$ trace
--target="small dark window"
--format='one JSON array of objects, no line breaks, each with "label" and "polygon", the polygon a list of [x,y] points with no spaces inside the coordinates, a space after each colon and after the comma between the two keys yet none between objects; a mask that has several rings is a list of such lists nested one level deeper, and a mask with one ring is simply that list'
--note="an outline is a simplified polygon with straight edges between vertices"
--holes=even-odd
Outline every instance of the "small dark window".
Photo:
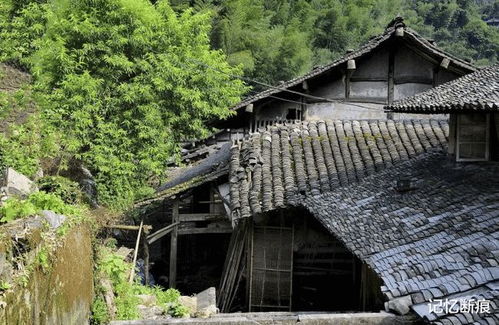
[{"label": "small dark window", "polygon": [[286,120],[300,120],[301,118],[300,114],[301,112],[300,110],[296,109],[288,109],[288,112],[286,116]]},{"label": "small dark window", "polygon": [[489,154],[489,116],[486,114],[474,113],[476,114],[462,114],[458,116],[457,157],[457,161],[473,161],[488,160]]}]

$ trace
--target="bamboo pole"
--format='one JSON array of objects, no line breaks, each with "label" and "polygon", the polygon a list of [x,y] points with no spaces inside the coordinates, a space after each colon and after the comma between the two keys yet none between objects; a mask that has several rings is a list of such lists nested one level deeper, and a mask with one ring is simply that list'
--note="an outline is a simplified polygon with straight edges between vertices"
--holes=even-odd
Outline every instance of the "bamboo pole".
[{"label": "bamboo pole", "polygon": [[[139,230],[139,226],[129,225],[106,225],[105,228],[117,229],[124,230]],[[143,229],[144,233],[148,233],[152,228],[152,226],[150,225],[143,225]]]},{"label": "bamboo pole", "polygon": [[140,240],[142,229],[143,224],[143,220],[141,220],[141,221],[138,232],[135,248],[134,255],[133,259],[131,273],[130,271],[129,283],[132,283],[135,271],[135,267],[138,253],[138,248]]}]

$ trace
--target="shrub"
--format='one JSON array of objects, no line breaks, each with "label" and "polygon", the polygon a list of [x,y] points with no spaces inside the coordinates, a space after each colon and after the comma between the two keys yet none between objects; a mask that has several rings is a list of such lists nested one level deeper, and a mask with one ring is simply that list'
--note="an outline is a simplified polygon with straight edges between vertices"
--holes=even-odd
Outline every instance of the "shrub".
[{"label": "shrub", "polygon": [[0,208],[0,222],[6,222],[25,217],[34,215],[43,210],[50,210],[56,213],[68,216],[75,216],[83,214],[84,209],[81,207],[67,204],[59,197],[54,194],[41,191],[32,194],[25,200],[13,197],[6,200]]}]

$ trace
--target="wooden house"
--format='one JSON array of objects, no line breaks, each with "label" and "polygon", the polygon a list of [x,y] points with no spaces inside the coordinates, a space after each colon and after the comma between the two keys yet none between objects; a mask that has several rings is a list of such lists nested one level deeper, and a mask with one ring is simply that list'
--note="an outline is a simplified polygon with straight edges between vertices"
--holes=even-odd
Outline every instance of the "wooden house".
[{"label": "wooden house", "polygon": [[[155,228],[148,238],[151,260],[161,266],[154,276],[166,275],[169,283],[188,294],[213,286],[217,287],[218,308],[222,311],[378,311],[382,309],[404,316],[420,318],[439,324],[497,323],[499,300],[497,285],[499,278],[499,177],[497,164],[449,164],[448,153],[459,161],[494,160],[497,155],[497,135],[498,83],[497,66],[481,70],[432,88],[442,82],[470,72],[475,68],[442,52],[410,30],[396,19],[383,35],[369,42],[374,45],[350,54],[321,72],[316,71],[245,101],[236,107],[237,115],[232,121],[247,135],[230,140],[230,132],[222,130],[214,139],[186,154],[198,162],[177,170],[153,197],[137,203],[136,207]],[[373,116],[351,115],[351,107],[342,110],[338,102],[312,103],[310,97],[290,100],[306,103],[290,122],[281,116],[290,113],[280,96],[299,96],[282,89],[309,91],[318,97],[319,82],[335,75],[345,94],[341,105],[357,106],[356,86],[371,84],[379,101],[375,103],[359,103],[377,105]],[[432,300],[466,298],[491,300],[490,311],[472,314],[459,311],[455,313],[431,311]],[[365,63],[375,57],[386,54],[388,75],[378,80],[346,79],[348,67],[382,69],[382,65]],[[416,55],[418,68],[400,80],[397,54],[409,51]],[[257,123],[263,111],[283,114],[267,123]],[[421,71],[431,71],[432,79],[412,78]],[[428,119],[437,114],[451,114],[450,123],[446,118]],[[417,93],[424,88],[428,91],[391,103],[394,99]],[[323,105],[325,115],[311,115]],[[384,109],[397,115],[388,120]]]},{"label": "wooden house", "polygon": [[[476,68],[470,63],[445,52],[437,47],[434,41],[423,38],[417,32],[406,26],[402,18],[398,17],[391,22],[383,33],[374,37],[357,49],[348,51],[344,56],[324,66],[319,66],[303,76],[271,86],[264,86],[265,90],[247,98],[233,107],[235,115],[225,121],[215,121],[214,126],[222,130],[202,143],[212,144],[218,141],[225,141],[243,136],[262,127],[279,123],[297,121],[348,119],[402,119],[407,116],[402,113],[385,113],[384,106],[426,90],[474,71]],[[444,118],[439,115],[432,118]],[[425,115],[421,118],[429,118]]]},{"label": "wooden house", "polygon": [[499,160],[499,94],[498,90],[499,76],[499,65],[496,64],[428,91],[401,101],[387,107],[390,111],[417,114],[450,114],[449,124],[450,128],[449,147],[447,152],[458,161],[484,161]]}]

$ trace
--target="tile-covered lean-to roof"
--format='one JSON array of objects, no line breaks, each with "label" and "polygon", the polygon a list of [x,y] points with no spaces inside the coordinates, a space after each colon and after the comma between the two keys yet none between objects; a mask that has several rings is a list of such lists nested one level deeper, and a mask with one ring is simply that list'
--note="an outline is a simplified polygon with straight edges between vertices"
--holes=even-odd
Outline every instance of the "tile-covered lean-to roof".
[{"label": "tile-covered lean-to roof", "polygon": [[[499,324],[499,177],[499,166],[490,164],[478,165],[457,165],[447,160],[444,152],[436,152],[423,155],[372,175],[359,182],[325,194],[306,197],[301,203],[353,252],[360,258],[368,263],[384,282],[382,289],[389,300],[397,299],[434,324]],[[453,312],[462,309],[458,302],[462,299],[487,300],[489,305],[488,313],[459,312],[431,313],[428,303],[432,299],[436,305],[439,299],[451,299]],[[407,192],[397,192],[396,183],[399,177],[412,178],[414,189]]]},{"label": "tile-covered lean-to roof", "polygon": [[135,207],[140,207],[169,198],[175,195],[204,184],[208,182],[213,181],[227,175],[228,173],[228,165],[230,154],[231,143],[225,143],[217,150],[195,164],[180,169],[171,180],[159,187],[153,196],[135,203]]},{"label": "tile-covered lean-to roof", "polygon": [[357,49],[334,61],[326,65],[318,67],[306,74],[285,82],[277,86],[270,88],[245,99],[231,109],[237,110],[257,101],[299,85],[304,81],[321,75],[346,64],[349,59],[357,59],[365,55],[370,53],[392,37],[394,37],[397,28],[404,28],[403,38],[414,44],[424,52],[439,60],[447,58],[451,61],[450,65],[453,65],[467,72],[471,72],[476,70],[475,66],[444,51],[437,47],[434,43],[429,41],[410,28],[406,27],[401,17],[397,17],[391,22],[382,34],[374,37]]},{"label": "tile-covered lean-to roof", "polygon": [[394,112],[439,113],[488,111],[499,112],[499,63],[459,78],[441,85],[437,87],[410,97],[401,100],[385,108]]},{"label": "tile-covered lean-to roof", "polygon": [[256,133],[240,144],[233,146],[230,163],[230,181],[232,212],[234,218],[245,217],[296,203],[297,194],[305,194],[316,195],[337,189],[373,173],[415,156],[432,148],[440,148],[445,145],[448,128],[446,121],[412,120],[401,121],[385,120],[363,120],[361,121],[329,121],[303,122],[295,124],[275,126],[266,131]]}]

